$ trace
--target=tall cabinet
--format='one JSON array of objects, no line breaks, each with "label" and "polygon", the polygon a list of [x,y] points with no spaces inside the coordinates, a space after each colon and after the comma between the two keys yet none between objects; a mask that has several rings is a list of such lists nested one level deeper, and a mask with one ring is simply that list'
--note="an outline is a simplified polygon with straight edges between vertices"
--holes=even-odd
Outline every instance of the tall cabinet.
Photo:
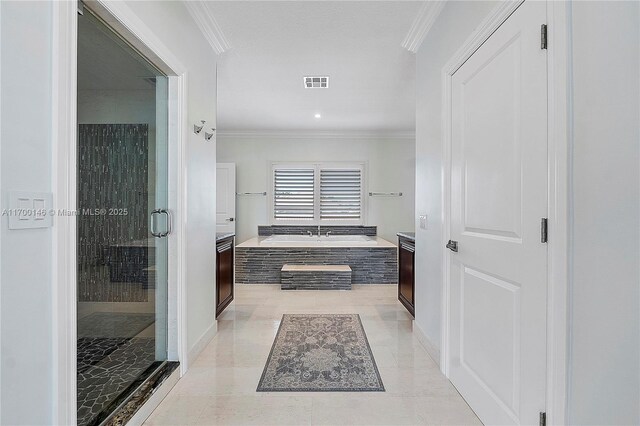
[{"label": "tall cabinet", "polygon": [[413,233],[398,233],[398,300],[402,303],[412,316],[415,316],[415,271],[414,267],[415,261],[415,237]]}]

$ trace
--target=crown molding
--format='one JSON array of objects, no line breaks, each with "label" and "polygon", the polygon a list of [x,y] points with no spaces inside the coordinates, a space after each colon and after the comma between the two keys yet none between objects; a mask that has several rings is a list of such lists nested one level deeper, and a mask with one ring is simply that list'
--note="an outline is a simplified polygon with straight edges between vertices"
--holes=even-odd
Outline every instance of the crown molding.
[{"label": "crown molding", "polygon": [[415,132],[407,131],[384,131],[380,132],[368,131],[309,131],[301,130],[297,131],[275,130],[234,130],[222,131],[217,132],[217,138],[251,139],[258,138],[272,140],[277,139],[281,140],[300,139],[313,139],[326,140],[330,139],[353,140],[383,140],[387,139],[404,140],[415,140]]},{"label": "crown molding", "polygon": [[189,13],[204,36],[207,41],[215,52],[215,53],[219,55],[229,50],[231,46],[222,31],[211,11],[204,1],[196,0],[187,0],[183,2]]},{"label": "crown molding", "polygon": [[425,1],[414,21],[407,35],[402,43],[402,47],[413,53],[416,53],[443,9],[447,0],[435,0],[431,1]]}]

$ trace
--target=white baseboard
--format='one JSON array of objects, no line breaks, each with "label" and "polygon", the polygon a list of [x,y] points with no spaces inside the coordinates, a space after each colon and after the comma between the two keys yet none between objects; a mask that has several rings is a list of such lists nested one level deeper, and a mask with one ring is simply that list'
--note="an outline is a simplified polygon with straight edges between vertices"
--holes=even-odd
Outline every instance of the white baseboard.
[{"label": "white baseboard", "polygon": [[414,320],[413,325],[413,330],[418,340],[425,349],[427,353],[440,368],[440,350],[425,334],[420,328]]},{"label": "white baseboard", "polygon": [[213,338],[217,332],[217,321],[214,321],[209,327],[199,338],[193,346],[189,349],[187,357],[187,369],[197,359],[200,354],[208,344]]},{"label": "white baseboard", "polygon": [[180,377],[180,369],[176,368],[170,376],[164,380],[160,386],[133,416],[127,423],[127,426],[141,426],[151,414],[158,406],[178,381]]}]

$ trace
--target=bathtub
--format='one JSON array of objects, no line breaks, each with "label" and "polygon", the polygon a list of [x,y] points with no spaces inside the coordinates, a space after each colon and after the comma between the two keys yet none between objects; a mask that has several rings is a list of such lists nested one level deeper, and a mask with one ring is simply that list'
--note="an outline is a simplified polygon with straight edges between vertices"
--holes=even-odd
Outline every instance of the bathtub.
[{"label": "bathtub", "polygon": [[361,235],[350,235],[322,236],[318,237],[317,235],[312,236],[298,235],[274,235],[268,237],[260,238],[258,242],[259,246],[263,247],[278,246],[303,247],[311,247],[315,246],[328,247],[362,246],[369,247],[374,247],[378,245],[379,241],[376,237],[372,237]]},{"label": "bathtub", "polygon": [[238,245],[235,252],[236,282],[248,284],[280,284],[282,265],[348,265],[352,270],[352,284],[397,284],[397,248],[395,244],[376,236],[350,235],[309,236],[305,235],[273,235],[253,238]]}]

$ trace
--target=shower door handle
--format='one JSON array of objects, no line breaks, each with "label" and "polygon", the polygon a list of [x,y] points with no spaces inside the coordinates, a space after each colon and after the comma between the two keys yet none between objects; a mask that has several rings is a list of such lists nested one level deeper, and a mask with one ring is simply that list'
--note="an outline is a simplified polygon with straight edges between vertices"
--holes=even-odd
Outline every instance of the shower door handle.
[{"label": "shower door handle", "polygon": [[166,209],[160,209],[159,213],[164,214],[166,215],[167,227],[167,228],[166,232],[162,233],[160,237],[165,237],[169,235],[172,231],[172,216],[170,210]]},{"label": "shower door handle", "polygon": [[150,231],[151,235],[157,238],[161,238],[162,237],[162,233],[156,231],[156,215],[160,215],[161,211],[160,209],[154,209],[150,214]]},{"label": "shower door handle", "polygon": [[[150,216],[151,220],[150,232],[154,237],[158,238],[162,238],[168,236],[172,231],[172,216],[169,210],[165,209],[156,209],[151,212]],[[161,214],[166,215],[167,225],[167,230],[164,232],[158,232],[156,229],[156,216]]]}]

